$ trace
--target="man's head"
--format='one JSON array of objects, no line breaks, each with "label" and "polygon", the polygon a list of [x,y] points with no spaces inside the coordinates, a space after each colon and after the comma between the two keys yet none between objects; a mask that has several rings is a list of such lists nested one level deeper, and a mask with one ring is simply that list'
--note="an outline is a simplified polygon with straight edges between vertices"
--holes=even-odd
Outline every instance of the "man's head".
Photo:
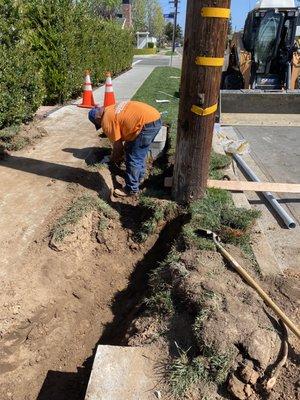
[{"label": "man's head", "polygon": [[101,122],[104,112],[104,107],[95,106],[91,111],[90,109],[88,116],[90,121],[95,125],[97,131],[98,130],[101,128]]}]

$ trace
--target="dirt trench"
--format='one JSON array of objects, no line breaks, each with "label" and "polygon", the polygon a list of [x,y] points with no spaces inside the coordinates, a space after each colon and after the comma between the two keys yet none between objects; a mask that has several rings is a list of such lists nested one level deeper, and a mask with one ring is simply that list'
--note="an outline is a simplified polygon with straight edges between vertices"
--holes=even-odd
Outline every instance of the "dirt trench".
[{"label": "dirt trench", "polygon": [[91,369],[96,344],[123,344],[126,330],[143,309],[143,300],[147,286],[148,274],[170,249],[173,237],[177,234],[180,218],[159,226],[157,230],[144,244],[137,244],[132,241],[131,237],[140,226],[138,204],[116,202],[112,205],[118,212],[118,217],[110,221],[104,233],[98,231],[99,213],[91,212],[82,218],[70,236],[57,252],[49,247],[51,229],[58,216],[64,213],[68,205],[76,198],[84,192],[78,185],[71,185],[62,203],[54,210],[28,250],[20,269],[22,277],[17,276],[2,288],[2,296],[0,343],[0,399],[27,400],[83,400]]},{"label": "dirt trench", "polygon": [[[189,358],[202,359],[201,346],[214,342],[221,356],[229,349],[233,349],[235,369],[239,370],[245,361],[254,362],[254,370],[263,375],[270,362],[274,362],[280,347],[280,338],[276,332],[277,327],[268,316],[260,299],[243,283],[238,275],[227,269],[220,255],[214,252],[192,251],[182,251],[180,263],[169,264],[171,293],[174,309],[171,315],[160,315],[149,308],[145,300],[151,296],[150,277],[167,257],[180,234],[181,226],[186,222],[187,216],[183,214],[159,223],[155,232],[141,245],[133,240],[140,228],[145,214],[136,200],[110,203],[117,213],[116,217],[110,219],[104,230],[100,230],[101,215],[100,211],[91,211],[84,215],[65,239],[56,249],[50,247],[52,229],[58,219],[75,199],[85,194],[96,196],[99,183],[96,178],[87,190],[78,184],[69,184],[67,191],[53,210],[28,249],[18,271],[2,289],[0,315],[0,399],[27,400],[84,400],[96,345],[101,344],[147,346],[157,360],[161,372],[165,374],[167,365],[171,365],[178,356],[177,343],[183,351],[192,348]],[[270,399],[299,400],[298,382],[299,363],[298,348],[293,342],[289,352],[289,364],[284,369],[277,388],[271,397],[251,397],[258,400]],[[280,306],[291,315],[299,313],[296,301],[298,292],[295,276],[263,282]],[[209,399],[237,399],[223,386],[221,393],[216,385],[209,389]],[[201,398],[201,380],[187,395],[178,398],[191,400]],[[170,395],[168,384],[160,375],[161,389],[172,400],[179,397]],[[230,249],[245,266],[245,257],[235,248]],[[195,335],[195,324],[198,320],[198,335]],[[263,341],[255,333],[259,331],[262,335]],[[105,190],[103,196],[108,196],[110,190]],[[237,301],[237,292],[243,304]],[[240,382],[234,382],[239,390]],[[244,385],[241,390],[244,397]]]}]

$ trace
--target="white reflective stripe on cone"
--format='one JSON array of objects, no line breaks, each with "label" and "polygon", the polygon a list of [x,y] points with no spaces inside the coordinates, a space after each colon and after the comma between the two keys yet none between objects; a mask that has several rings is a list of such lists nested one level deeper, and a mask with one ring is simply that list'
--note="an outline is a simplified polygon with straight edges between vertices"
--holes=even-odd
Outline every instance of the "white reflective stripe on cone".
[{"label": "white reflective stripe on cone", "polygon": [[113,87],[111,86],[106,86],[105,92],[108,93],[113,92]]},{"label": "white reflective stripe on cone", "polygon": [[91,84],[91,80],[90,75],[86,75],[85,79],[85,83],[87,84]]},{"label": "white reflective stripe on cone", "polygon": [[106,82],[106,84],[112,84],[112,80],[111,77],[107,77]]},{"label": "white reflective stripe on cone", "polygon": [[91,84],[85,84],[83,90],[86,91],[92,91],[92,87]]}]

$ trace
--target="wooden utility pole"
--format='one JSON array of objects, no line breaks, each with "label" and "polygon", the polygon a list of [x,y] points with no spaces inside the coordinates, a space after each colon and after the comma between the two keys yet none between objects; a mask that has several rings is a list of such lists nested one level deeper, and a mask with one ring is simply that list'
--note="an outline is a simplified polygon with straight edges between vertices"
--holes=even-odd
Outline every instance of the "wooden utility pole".
[{"label": "wooden utility pole", "polygon": [[230,0],[188,0],[187,9],[181,84],[180,89],[180,101],[176,153],[173,183],[173,197],[180,203],[188,203],[203,197],[207,183],[213,131],[220,89],[220,85],[230,11]]}]

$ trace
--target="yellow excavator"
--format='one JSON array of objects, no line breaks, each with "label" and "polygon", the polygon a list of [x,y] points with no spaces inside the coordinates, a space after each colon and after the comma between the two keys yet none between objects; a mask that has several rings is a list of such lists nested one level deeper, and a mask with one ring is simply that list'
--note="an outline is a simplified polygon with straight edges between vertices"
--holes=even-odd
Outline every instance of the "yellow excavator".
[{"label": "yellow excavator", "polygon": [[300,0],[259,0],[256,4],[254,9],[248,13],[243,32],[236,32],[230,41],[227,51],[227,67],[223,73],[222,80],[222,89],[226,91],[231,90],[252,89],[266,92],[285,91],[300,89]]}]

